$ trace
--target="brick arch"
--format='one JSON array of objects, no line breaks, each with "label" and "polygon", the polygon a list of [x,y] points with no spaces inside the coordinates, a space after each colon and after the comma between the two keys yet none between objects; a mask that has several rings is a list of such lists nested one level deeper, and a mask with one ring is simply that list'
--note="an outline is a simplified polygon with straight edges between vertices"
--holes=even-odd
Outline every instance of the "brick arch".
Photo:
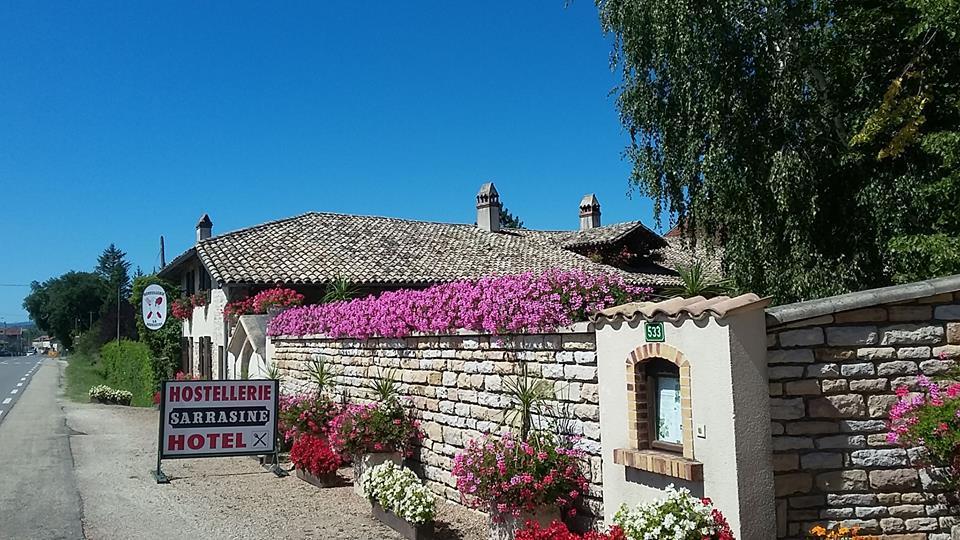
[{"label": "brick arch", "polygon": [[683,458],[694,459],[692,407],[689,360],[679,349],[663,343],[649,343],[632,350],[626,360],[626,382],[628,406],[628,430],[632,447],[638,450],[650,449],[651,436],[649,430],[647,386],[644,371],[642,367],[645,362],[657,358],[666,360],[678,366],[681,398],[681,415],[683,431]]}]

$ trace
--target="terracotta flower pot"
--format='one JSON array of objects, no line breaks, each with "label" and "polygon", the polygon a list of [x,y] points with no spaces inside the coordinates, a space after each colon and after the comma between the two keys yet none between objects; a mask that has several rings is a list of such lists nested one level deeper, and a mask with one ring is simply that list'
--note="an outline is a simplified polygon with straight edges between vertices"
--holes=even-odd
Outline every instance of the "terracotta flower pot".
[{"label": "terracotta flower pot", "polygon": [[417,525],[412,524],[399,517],[389,510],[384,508],[376,500],[371,500],[371,510],[373,517],[391,528],[403,537],[409,540],[432,540],[434,536],[434,522]]},{"label": "terracotta flower pot", "polygon": [[[523,528],[527,521],[534,521],[545,527],[555,520],[561,519],[561,515],[559,510],[555,505],[539,507],[534,513],[522,512],[519,517],[515,517],[511,514],[502,514],[492,513],[488,514],[489,540],[513,540],[517,531]],[[493,519],[496,517],[500,519]]]},{"label": "terracotta flower pot", "polygon": [[353,479],[354,491],[359,497],[364,497],[363,491],[360,479],[364,471],[388,461],[393,462],[396,466],[401,466],[403,461],[402,455],[398,452],[382,453],[369,453],[353,456]]}]

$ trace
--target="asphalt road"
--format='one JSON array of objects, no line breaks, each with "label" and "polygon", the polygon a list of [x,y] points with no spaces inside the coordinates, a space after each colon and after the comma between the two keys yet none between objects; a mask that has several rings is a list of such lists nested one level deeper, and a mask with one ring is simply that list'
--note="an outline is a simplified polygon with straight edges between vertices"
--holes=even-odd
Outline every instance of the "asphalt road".
[{"label": "asphalt road", "polygon": [[43,360],[42,356],[31,356],[27,357],[0,357],[0,425],[4,421],[19,398],[24,392],[28,386],[33,374]]},{"label": "asphalt road", "polygon": [[60,368],[58,360],[37,357],[19,358],[1,357],[0,362],[0,404],[8,398],[17,398],[5,405],[0,431],[0,540],[66,539],[83,539],[81,498],[73,465],[70,437],[74,432],[67,427],[63,409],[58,402]]}]

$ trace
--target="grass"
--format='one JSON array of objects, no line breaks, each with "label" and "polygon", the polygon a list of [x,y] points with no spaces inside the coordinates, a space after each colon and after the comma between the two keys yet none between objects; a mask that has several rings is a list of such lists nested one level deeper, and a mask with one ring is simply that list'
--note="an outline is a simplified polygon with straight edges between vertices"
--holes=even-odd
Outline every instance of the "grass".
[{"label": "grass", "polygon": [[82,354],[72,354],[67,359],[68,363],[65,369],[66,377],[66,394],[69,399],[79,402],[89,402],[88,392],[91,387],[101,384],[107,384],[106,378],[96,357]]},{"label": "grass", "polygon": [[[72,354],[67,358],[65,395],[70,399],[77,402],[89,402],[89,389],[94,386],[102,384],[125,390],[132,390],[121,386],[111,385],[108,381],[98,356],[94,356],[82,354]],[[153,406],[153,394],[147,394],[141,391],[139,394],[135,393],[131,405],[143,407]]]}]

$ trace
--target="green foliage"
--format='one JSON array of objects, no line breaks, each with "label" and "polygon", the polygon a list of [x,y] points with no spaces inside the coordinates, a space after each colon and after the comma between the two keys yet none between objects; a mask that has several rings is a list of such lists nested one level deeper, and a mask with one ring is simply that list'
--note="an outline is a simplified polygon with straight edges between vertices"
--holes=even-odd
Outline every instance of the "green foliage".
[{"label": "green foliage", "polygon": [[88,391],[92,387],[106,383],[106,379],[96,356],[97,355],[77,354],[69,355],[65,372],[66,385],[65,392],[66,396],[73,401],[82,402],[90,401]]},{"label": "green foliage", "polygon": [[100,349],[104,343],[101,338],[100,321],[95,321],[92,327],[82,333],[75,341],[74,348],[77,353],[90,357],[94,357],[99,353]]},{"label": "green foliage", "polygon": [[155,380],[159,381],[172,378],[180,364],[182,343],[181,339],[182,331],[182,326],[179,320],[173,318],[168,306],[167,320],[159,330],[150,330],[146,328],[142,318],[141,302],[144,290],[150,285],[155,284],[160,285],[166,291],[168,300],[180,297],[179,287],[153,275],[136,277],[132,284],[130,302],[134,309],[139,339],[148,346],[154,362],[153,368]]},{"label": "green foliage", "polygon": [[506,229],[524,229],[524,222],[520,217],[513,214],[505,207],[502,207],[500,215],[500,227]]},{"label": "green foliage", "polygon": [[357,288],[350,282],[344,278],[338,276],[328,285],[321,300],[321,303],[326,303],[349,300],[353,298],[357,295]]},{"label": "green foliage", "polygon": [[322,356],[318,356],[310,361],[308,368],[308,375],[309,379],[317,388],[316,392],[319,397],[324,394],[335,387],[336,382],[335,378],[337,374],[332,365],[328,364]]},{"label": "green foliage", "polygon": [[101,277],[105,284],[105,294],[107,299],[115,299],[119,288],[121,298],[127,298],[130,293],[131,282],[129,274],[130,262],[126,260],[126,254],[112,243],[98,257],[95,273]]},{"label": "green foliage", "polygon": [[664,288],[664,294],[670,296],[680,296],[687,297],[702,296],[708,298],[724,294],[729,291],[729,284],[717,279],[709,273],[705,265],[700,260],[687,265],[677,266],[676,269],[682,285]]},{"label": "green foliage", "polygon": [[154,367],[149,347],[144,343],[128,340],[121,340],[119,344],[113,340],[102,347],[100,353],[101,365],[108,385],[116,389],[130,391],[133,395],[132,404],[136,406],[151,406],[153,402],[153,394],[157,386],[157,380],[154,373]]},{"label": "green foliage", "polygon": [[81,272],[69,272],[41,283],[35,281],[31,283],[31,293],[24,299],[23,306],[40,329],[50,334],[68,348],[72,348],[75,331],[88,329],[90,313],[100,313],[103,302],[103,281],[96,274]]},{"label": "green foliage", "polygon": [[502,384],[504,392],[510,400],[503,412],[504,424],[519,430],[520,440],[526,441],[534,427],[533,422],[534,415],[541,415],[548,400],[553,398],[553,384],[545,380],[534,378],[529,375],[527,363],[520,361],[518,372],[514,377],[505,378]]},{"label": "green foliage", "polygon": [[[772,295],[784,302],[890,284],[904,262],[890,243],[901,236],[938,234],[958,236],[957,207],[932,202],[951,198],[958,183],[955,137],[960,121],[960,60],[957,27],[958,0],[901,0],[879,3],[829,1],[757,2],[749,0],[670,4],[641,0],[597,0],[602,28],[614,36],[613,63],[623,78],[616,92],[621,121],[632,139],[625,154],[633,164],[631,179],[642,194],[653,198],[658,219],[666,215],[703,243],[721,245],[725,272],[737,289]],[[913,268],[921,278],[937,274],[937,268]]]},{"label": "green foliage", "polygon": [[377,376],[368,382],[366,386],[373,394],[377,402],[385,404],[394,404],[398,403],[400,393],[399,384],[396,375],[396,370],[392,369],[384,371],[382,369]]},{"label": "green foliage", "polygon": [[267,378],[273,380],[279,380],[281,379],[279,367],[276,363],[272,363],[268,368],[268,374]]}]

